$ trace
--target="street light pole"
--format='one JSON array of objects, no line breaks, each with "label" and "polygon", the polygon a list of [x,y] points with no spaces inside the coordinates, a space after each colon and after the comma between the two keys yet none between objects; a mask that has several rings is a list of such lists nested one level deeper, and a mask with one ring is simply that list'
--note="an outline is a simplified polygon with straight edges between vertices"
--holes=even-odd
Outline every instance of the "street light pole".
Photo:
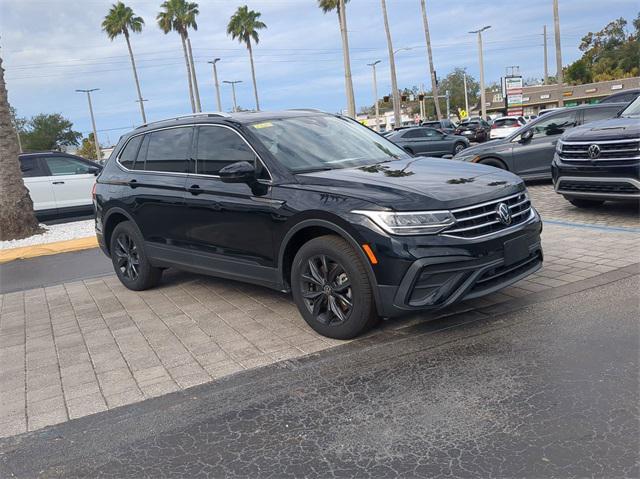
[{"label": "street light pole", "polygon": [[382,61],[378,60],[374,62],[367,65],[372,67],[373,79],[373,91],[375,110],[376,126],[376,130],[380,131],[379,112],[379,107],[377,87],[376,65]]},{"label": "street light pole", "polygon": [[432,93],[435,99],[436,116],[439,121],[442,117],[440,106],[438,99],[438,89],[436,75],[433,64],[432,50],[431,47],[430,37],[428,21],[426,10],[426,4],[425,0],[421,0],[421,7],[427,48],[429,68],[432,86]]},{"label": "street light pole", "polygon": [[543,33],[544,43],[543,41],[544,49],[544,85],[548,85],[548,64],[547,43],[547,29],[545,24],[543,27]]},{"label": "street light pole", "polygon": [[222,111],[221,100],[220,89],[218,79],[216,64],[220,59],[221,58],[216,58],[212,61],[207,62],[213,65],[213,76],[216,93],[217,106],[218,110],[218,111]]},{"label": "street light pole", "polygon": [[77,89],[74,91],[79,92],[86,93],[87,97],[92,126],[94,137],[94,141],[96,153],[96,159],[99,160],[101,159],[101,154],[98,140],[96,127],[92,105],[91,96],[91,92],[100,90],[98,87],[93,89]]},{"label": "street light pole", "polygon": [[490,26],[484,26],[483,28],[473,31],[468,32],[470,33],[477,34],[478,41],[479,59],[480,79],[481,101],[481,114],[483,121],[486,117],[486,98],[484,78],[483,56],[482,37],[482,32],[492,27]]},{"label": "street light pole", "polygon": [[235,89],[235,84],[240,83],[243,81],[241,80],[237,80],[233,81],[223,81],[223,83],[231,84],[232,90],[233,108],[233,112],[236,112],[237,110],[236,96]]},{"label": "street light pole", "polygon": [[558,0],[553,0],[553,7],[555,38],[556,61],[557,71],[556,75],[558,87],[558,106],[560,107],[564,106],[562,94],[563,78],[563,74],[561,50],[560,27],[558,5]]},{"label": "street light pole", "polygon": [[401,110],[400,103],[400,98],[397,83],[394,54],[392,40],[389,25],[385,0],[381,0],[381,6],[382,10],[387,42],[390,68],[393,103],[394,117],[394,127],[397,128],[402,126]]}]

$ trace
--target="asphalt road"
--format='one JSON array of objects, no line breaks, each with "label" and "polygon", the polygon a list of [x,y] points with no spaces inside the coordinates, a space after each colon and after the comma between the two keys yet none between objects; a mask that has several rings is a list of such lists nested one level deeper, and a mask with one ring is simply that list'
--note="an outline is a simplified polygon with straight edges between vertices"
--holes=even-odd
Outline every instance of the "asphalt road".
[{"label": "asphalt road", "polygon": [[381,333],[313,356],[241,373],[220,381],[0,441],[0,477],[300,477],[639,477],[638,364],[640,308],[637,295],[640,282],[638,274],[591,289],[542,302],[502,315],[467,314],[398,330],[386,329]]}]

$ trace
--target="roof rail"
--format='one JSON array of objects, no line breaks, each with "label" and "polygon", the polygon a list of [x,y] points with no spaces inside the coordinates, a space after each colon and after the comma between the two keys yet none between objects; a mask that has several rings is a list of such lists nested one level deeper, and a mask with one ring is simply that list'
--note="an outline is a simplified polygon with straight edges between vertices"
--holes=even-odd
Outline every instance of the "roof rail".
[{"label": "roof rail", "polygon": [[215,111],[213,112],[200,112],[189,114],[182,115],[175,117],[166,118],[164,119],[146,123],[139,126],[135,129],[139,129],[150,125],[164,122],[168,121],[177,120],[188,118],[207,117],[230,117],[231,115],[224,112]]},{"label": "roof rail", "polygon": [[311,108],[293,108],[291,109],[286,110],[289,111],[307,111],[312,112],[327,113],[324,111],[319,109]]}]

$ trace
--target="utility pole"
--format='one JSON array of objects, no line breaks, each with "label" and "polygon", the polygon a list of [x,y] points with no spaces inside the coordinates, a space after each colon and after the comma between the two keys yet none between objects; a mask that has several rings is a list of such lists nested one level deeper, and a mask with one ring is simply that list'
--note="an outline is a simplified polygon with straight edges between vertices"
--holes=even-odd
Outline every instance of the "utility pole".
[{"label": "utility pole", "polygon": [[233,112],[236,112],[237,110],[236,96],[235,89],[235,84],[242,83],[242,80],[237,80],[233,81],[223,81],[223,83],[231,84],[232,90],[233,108]]},{"label": "utility pole", "polygon": [[466,74],[466,70],[463,74],[463,86],[464,90],[465,106],[465,110],[468,117],[469,113],[468,94],[467,89]]},{"label": "utility pole", "polygon": [[348,38],[346,14],[345,0],[339,0],[337,5],[339,16],[341,34],[343,46],[343,58],[345,74],[345,85],[347,101],[347,108],[348,116],[354,119],[356,118],[356,110],[350,61]]},{"label": "utility pole", "polygon": [[97,161],[101,159],[101,153],[98,140],[96,127],[92,105],[91,96],[91,92],[100,90],[98,87],[93,89],[77,89],[74,91],[79,92],[86,93],[87,97],[92,126],[94,137],[94,141]]},{"label": "utility pole", "polygon": [[429,68],[432,87],[432,91],[435,101],[436,115],[438,120],[442,119],[442,116],[438,99],[438,90],[436,74],[434,69],[433,62],[429,28],[426,7],[426,0],[421,0],[421,6],[425,36],[427,48]]},{"label": "utility pole", "polygon": [[377,87],[376,65],[382,62],[380,60],[376,60],[376,61],[367,65],[372,67],[373,79],[373,91],[375,110],[376,130],[380,131],[379,114],[379,107]]},{"label": "utility pole", "polygon": [[207,62],[213,65],[213,76],[216,93],[217,107],[217,111],[222,111],[221,100],[220,89],[218,79],[216,64],[220,59],[221,58],[216,58],[212,61]]},{"label": "utility pole", "polygon": [[543,41],[544,49],[544,80],[543,84],[545,85],[548,84],[548,64],[547,43],[547,29],[545,24],[543,27],[543,35],[544,43]]},{"label": "utility pole", "polygon": [[391,80],[394,115],[394,127],[397,128],[402,126],[401,110],[400,100],[401,101],[397,83],[394,54],[393,47],[389,25],[385,0],[381,0],[382,11],[387,41],[388,50],[390,67]]},{"label": "utility pole", "polygon": [[483,28],[473,31],[468,32],[470,33],[477,34],[478,41],[479,59],[480,79],[481,101],[481,116],[483,120],[486,118],[486,98],[484,78],[483,56],[482,37],[482,32],[492,27],[490,26],[484,26]]},{"label": "utility pole", "polygon": [[560,28],[558,5],[558,0],[553,0],[554,29],[555,35],[556,63],[557,71],[556,75],[558,87],[558,106],[562,107],[564,104],[562,95],[563,75],[561,51]]},{"label": "utility pole", "polygon": [[446,106],[447,118],[450,118],[450,94],[449,90],[447,90],[445,91],[446,99]]}]

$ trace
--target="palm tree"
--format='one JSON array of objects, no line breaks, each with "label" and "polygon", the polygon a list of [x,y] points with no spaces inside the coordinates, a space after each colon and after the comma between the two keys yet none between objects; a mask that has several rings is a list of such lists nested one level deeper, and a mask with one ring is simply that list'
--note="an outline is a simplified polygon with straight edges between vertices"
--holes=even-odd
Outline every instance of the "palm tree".
[{"label": "palm tree", "polygon": [[35,234],[39,228],[33,209],[33,203],[23,181],[18,159],[19,151],[16,133],[12,119],[4,77],[4,70],[2,66],[2,61],[0,57],[0,129],[1,133],[0,138],[0,191],[2,191],[0,198],[0,241],[22,238]]},{"label": "palm tree", "polygon": [[245,5],[237,9],[230,19],[227,29],[227,33],[234,39],[238,39],[239,42],[245,44],[249,52],[256,107],[256,111],[260,110],[252,48],[251,39],[258,45],[259,41],[258,30],[267,28],[266,24],[259,20],[261,13],[251,10]]},{"label": "palm tree", "polygon": [[426,0],[421,0],[421,8],[423,20],[428,57],[429,67],[432,86],[432,92],[434,99],[436,111],[436,115],[438,120],[442,119],[442,115],[440,107],[437,82],[433,65],[433,61],[430,37],[428,21],[426,9]]},{"label": "palm tree", "polygon": [[133,71],[143,123],[147,123],[143,102],[135,61],[130,41],[130,31],[140,33],[144,24],[142,17],[136,16],[132,9],[120,1],[112,6],[102,24],[102,28],[112,42],[119,35],[124,35],[127,44]]},{"label": "palm tree", "polygon": [[158,13],[157,18],[158,24],[165,35],[171,31],[175,31],[179,33],[181,38],[187,73],[192,110],[194,113],[201,111],[201,107],[197,82],[192,52],[190,46],[188,32],[189,28],[197,29],[196,17],[199,13],[198,4],[184,0],[166,0],[160,7],[164,10]]},{"label": "palm tree", "polygon": [[330,11],[336,10],[338,17],[342,40],[343,58],[345,77],[345,86],[347,101],[347,110],[350,117],[355,118],[356,114],[356,110],[351,70],[346,17],[346,12],[345,3],[350,0],[318,0],[318,6],[326,13]]},{"label": "palm tree", "polygon": [[394,125],[396,128],[402,126],[400,102],[400,97],[397,85],[397,79],[395,65],[395,60],[393,47],[387,14],[386,4],[386,0],[381,0],[381,5],[387,41],[389,58],[392,88],[393,105],[394,113]]}]

